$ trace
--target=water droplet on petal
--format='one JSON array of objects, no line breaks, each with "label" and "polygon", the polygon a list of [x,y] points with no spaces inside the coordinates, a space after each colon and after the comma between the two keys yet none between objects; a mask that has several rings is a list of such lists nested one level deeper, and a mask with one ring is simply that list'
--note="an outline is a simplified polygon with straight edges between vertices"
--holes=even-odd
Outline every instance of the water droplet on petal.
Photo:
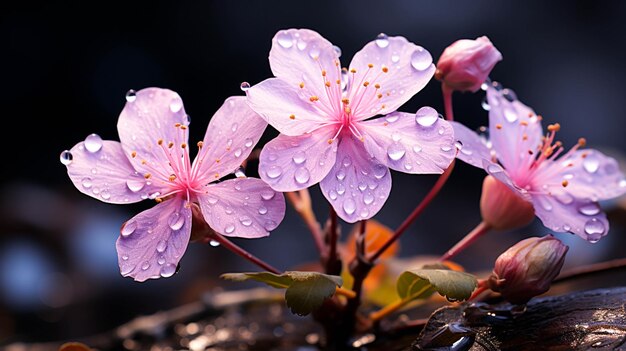
[{"label": "water droplet on petal", "polygon": [[162,253],[167,249],[167,241],[163,240],[160,240],[157,244],[156,248],[157,252]]},{"label": "water droplet on petal", "polygon": [[295,171],[294,176],[296,182],[300,184],[304,184],[308,182],[310,178],[310,174],[309,170],[305,167],[300,167]]},{"label": "water droplet on petal", "polygon": [[134,102],[136,99],[136,92],[133,90],[131,89],[126,93],[125,98],[127,102]]},{"label": "water droplet on petal", "polygon": [[137,222],[133,220],[130,220],[125,223],[120,232],[123,237],[127,237],[132,234],[136,230],[137,226]]},{"label": "water droplet on petal", "polygon": [[341,47],[340,49],[338,46],[334,45],[333,48],[334,51],[337,56],[337,57],[341,57],[342,53]]},{"label": "water droplet on petal", "polygon": [[252,147],[253,143],[253,140],[249,138],[246,138],[244,144],[245,147],[247,148]]},{"label": "water droplet on petal", "polygon": [[218,201],[218,199],[214,197],[210,196],[207,198],[207,202],[211,205],[215,205]]},{"label": "water droplet on petal", "polygon": [[441,148],[442,151],[447,152],[453,149],[452,148],[452,147],[448,145],[443,145],[445,146],[441,146],[440,150]]},{"label": "water droplet on petal", "polygon": [[307,43],[305,41],[301,40],[300,39],[297,43],[297,48],[302,51],[303,50],[307,47]]},{"label": "water droplet on petal", "polygon": [[430,127],[434,125],[437,120],[438,120],[439,116],[436,110],[430,107],[426,106],[421,108],[416,112],[415,116],[417,124],[423,127]]},{"label": "water droplet on petal", "polygon": [[504,98],[510,102],[517,100],[517,97],[514,91],[510,89],[507,88],[502,90],[502,95]]},{"label": "water droplet on petal", "polygon": [[375,41],[376,45],[380,48],[384,48],[388,47],[389,43],[388,37],[385,33],[382,33],[378,34]]},{"label": "water droplet on petal", "polygon": [[239,219],[242,225],[246,226],[247,227],[251,225],[252,223],[252,219],[250,217],[244,216]]},{"label": "water droplet on petal", "polygon": [[175,265],[170,263],[163,266],[160,271],[160,275],[165,278],[170,277],[176,272],[176,267]]},{"label": "water droplet on petal", "polygon": [[120,267],[120,273],[124,276],[125,276],[130,273],[134,270],[136,266],[133,264],[125,264]]},{"label": "water droplet on petal", "polygon": [[589,154],[584,160],[583,162],[583,166],[585,170],[589,173],[593,174],[593,173],[597,172],[598,169],[600,164],[598,159],[593,154]]},{"label": "water droplet on petal", "polygon": [[87,189],[91,188],[92,184],[93,186],[92,179],[88,177],[86,177],[81,180],[81,182],[82,186]]},{"label": "water droplet on petal", "polygon": [[261,197],[262,199],[267,201],[272,199],[275,195],[275,192],[272,190],[268,188],[266,189],[264,189],[261,193]]},{"label": "water droplet on petal", "polygon": [[328,194],[331,200],[336,200],[338,196],[337,192],[334,190],[330,190]]},{"label": "water droplet on petal", "polygon": [[313,47],[309,52],[309,56],[313,59],[315,60],[319,58],[320,52],[318,48],[317,47]]},{"label": "water droplet on petal", "polygon": [[234,152],[234,156],[237,158],[241,156],[242,154],[242,150],[241,148],[237,148]]},{"label": "water droplet on petal", "polygon": [[191,116],[189,114],[185,114],[182,119],[183,119],[182,122],[184,125],[189,126],[191,121]]},{"label": "water droplet on petal", "polygon": [[121,258],[123,261],[127,261],[129,258],[129,256],[125,254],[121,256]]},{"label": "water droplet on petal", "polygon": [[298,165],[304,163],[306,160],[306,156],[304,152],[302,151],[297,151],[292,157],[293,162]]},{"label": "water droplet on petal", "polygon": [[87,150],[88,151],[92,153],[98,152],[102,147],[103,146],[103,142],[100,136],[94,133],[92,133],[86,137],[84,141],[84,145]]},{"label": "water droplet on petal", "polygon": [[485,111],[489,111],[491,108],[491,107],[488,102],[487,96],[486,96],[482,99],[481,106]]},{"label": "water droplet on petal", "polygon": [[336,188],[338,196],[339,195],[343,195],[345,193],[346,189],[344,184],[343,183],[339,183]]},{"label": "water droplet on petal", "polygon": [[517,121],[518,119],[518,115],[515,110],[511,107],[507,106],[506,105],[503,109],[504,116],[506,120],[510,123],[513,123]]},{"label": "water droplet on petal", "polygon": [[230,234],[234,232],[235,228],[236,227],[232,224],[228,224],[224,229],[225,234]]},{"label": "water droplet on petal", "polygon": [[170,103],[170,108],[171,112],[176,113],[180,111],[182,109],[183,105],[182,101],[179,97],[175,97]]},{"label": "water droplet on petal", "polygon": [[382,179],[386,174],[388,170],[387,167],[381,164],[376,164],[373,168],[373,173],[375,178],[378,179]]},{"label": "water droplet on petal", "polygon": [[400,59],[400,56],[396,53],[394,53],[391,57],[391,61],[394,63],[398,63]]},{"label": "water droplet on petal", "polygon": [[275,229],[278,225],[275,221],[271,220],[267,220],[264,225],[264,227],[267,231],[271,231]]},{"label": "water droplet on petal", "polygon": [[159,265],[163,265],[166,261],[165,257],[163,256],[165,255],[160,255],[157,260],[157,262]]},{"label": "water droplet on petal", "polygon": [[427,69],[431,66],[432,62],[432,57],[428,51],[420,47],[418,47],[411,56],[411,66],[418,71],[422,71]]},{"label": "water droplet on petal", "polygon": [[344,170],[342,169],[338,170],[335,175],[337,179],[337,180],[342,181],[345,179],[346,174]]},{"label": "water droplet on petal", "polygon": [[269,178],[274,179],[275,179],[282,175],[282,169],[281,167],[276,165],[271,165],[273,166],[268,167],[266,171],[266,174]]},{"label": "water droplet on petal", "polygon": [[263,215],[267,214],[268,210],[266,207],[261,206],[260,208],[259,206],[258,213],[262,215]]},{"label": "water droplet on petal", "polygon": [[185,219],[183,215],[182,216],[179,212],[175,212],[170,215],[168,222],[169,225],[172,230],[177,230],[181,229],[185,222]]},{"label": "water droplet on petal", "polygon": [[100,195],[104,200],[109,200],[111,196],[109,192],[105,189],[104,191],[103,189]]},{"label": "water droplet on petal", "polygon": [[460,140],[456,140],[458,141],[455,141],[454,145],[457,150],[462,150],[463,146],[463,144]]},{"label": "water droplet on petal", "polygon": [[293,39],[292,34],[286,31],[283,31],[277,34],[277,41],[280,46],[284,48],[291,48],[293,45]]},{"label": "water droplet on petal", "polygon": [[585,223],[584,228],[585,233],[589,235],[588,241],[592,242],[597,242],[605,232],[606,229],[604,224],[598,218],[593,218]]},{"label": "water droplet on petal", "polygon": [[147,261],[146,261],[142,264],[141,269],[145,271],[149,269],[150,267],[150,263]]},{"label": "water droplet on petal", "polygon": [[499,173],[504,171],[503,170],[502,167],[496,164],[490,164],[488,167],[488,173],[493,174]]},{"label": "water droplet on petal", "polygon": [[214,247],[218,247],[220,244],[219,242],[214,240],[210,240],[209,243],[210,246]]},{"label": "water droplet on petal", "polygon": [[591,203],[582,204],[578,209],[580,213],[588,216],[592,216],[596,215],[601,212],[599,205],[596,203],[591,202]]},{"label": "water droplet on petal", "polygon": [[347,198],[343,203],[343,210],[344,210],[346,214],[351,215],[355,212],[356,208],[356,204],[354,200],[350,197],[351,198]]},{"label": "water droplet on petal", "polygon": [[547,211],[550,211],[554,208],[553,207],[549,200],[543,197],[538,197],[538,199],[543,209]]},{"label": "water droplet on petal", "polygon": [[349,167],[352,163],[352,158],[351,160],[350,156],[345,156],[342,161],[343,166],[345,167]]},{"label": "water droplet on petal", "polygon": [[64,165],[68,166],[72,162],[73,158],[73,156],[69,150],[64,150],[60,155],[60,162]]},{"label": "water droplet on petal", "polygon": [[367,192],[363,197],[363,200],[364,204],[369,205],[373,203],[374,199],[374,197],[372,193],[371,192]]},{"label": "water droplet on petal", "polygon": [[387,153],[389,158],[394,161],[397,161],[403,158],[406,152],[405,148],[400,144],[398,143],[392,143],[387,149]]},{"label": "water droplet on petal", "polygon": [[567,205],[571,204],[574,200],[574,198],[570,195],[566,193],[561,193],[563,194],[558,194],[554,197],[562,204]]}]

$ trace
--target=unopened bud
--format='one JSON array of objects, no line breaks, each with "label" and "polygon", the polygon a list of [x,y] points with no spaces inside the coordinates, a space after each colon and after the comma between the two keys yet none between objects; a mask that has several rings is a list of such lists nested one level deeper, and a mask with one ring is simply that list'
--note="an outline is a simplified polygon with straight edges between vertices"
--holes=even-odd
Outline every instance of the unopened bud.
[{"label": "unopened bud", "polygon": [[561,271],[568,248],[561,241],[551,235],[543,237],[532,237],[519,242],[500,255],[496,261],[493,272],[487,283],[488,287],[492,290],[501,293],[504,298],[511,303],[524,304],[533,297],[548,291],[552,282]]},{"label": "unopened bud", "polygon": [[434,76],[440,80],[452,90],[476,92],[488,77],[495,64],[503,58],[501,54],[486,36],[482,36],[475,40],[465,39],[458,40],[446,48],[442,54],[437,64],[437,70]]},{"label": "unopened bud", "polygon": [[521,227],[530,223],[534,217],[534,209],[531,203],[525,200],[500,181],[489,175],[484,179],[480,204],[481,214],[484,221],[494,229],[499,230],[507,230]]}]

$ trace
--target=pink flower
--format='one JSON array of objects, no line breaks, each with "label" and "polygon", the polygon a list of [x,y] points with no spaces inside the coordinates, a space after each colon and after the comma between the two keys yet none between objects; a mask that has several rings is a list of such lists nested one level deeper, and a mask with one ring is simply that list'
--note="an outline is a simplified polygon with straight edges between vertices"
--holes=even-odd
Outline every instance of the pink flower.
[{"label": "pink flower", "polygon": [[532,110],[503,90],[490,86],[487,91],[488,103],[490,107],[489,118],[489,131],[490,141],[486,140],[459,123],[453,123],[456,138],[464,144],[457,157],[477,167],[483,168],[491,175],[503,183],[517,195],[532,203],[535,213],[542,221],[545,226],[557,232],[571,232],[591,242],[596,242],[608,233],[609,225],[605,215],[601,210],[597,202],[619,196],[626,192],[626,181],[615,160],[593,149],[582,149],[585,143],[584,139],[580,139],[577,145],[565,153],[561,142],[555,140],[556,133],[560,128],[559,124],[550,125],[546,136],[542,134],[541,119]]},{"label": "pink flower", "polygon": [[487,37],[483,36],[476,39],[477,40],[464,39],[456,41],[444,50],[437,64],[436,78],[443,81],[446,86],[452,90],[476,92],[487,78],[489,74],[497,62],[502,60],[502,55],[495,47]]},{"label": "pink flower", "polygon": [[[344,220],[352,222],[373,217],[385,203],[391,189],[391,178],[388,168],[408,173],[442,173],[452,161],[455,153],[452,126],[438,117],[434,109],[425,106],[416,114],[392,112],[423,88],[433,75],[435,69],[429,52],[401,37],[388,37],[382,34],[355,55],[348,69],[341,69],[338,49],[314,31],[302,29],[290,29],[278,32],[274,38],[269,58],[271,68],[276,78],[267,79],[248,90],[248,101],[253,110],[265,117],[281,134],[263,147],[260,157],[260,176],[274,189],[280,191],[293,191],[309,187],[319,182],[324,195]],[[390,113],[384,117],[365,121],[371,116]]]},{"label": "pink flower", "polygon": [[158,204],[128,220],[122,227],[121,234],[116,243],[121,274],[139,281],[173,275],[190,239],[192,216],[191,202],[199,204],[205,221],[216,231],[227,236],[254,238],[267,236],[283,218],[285,209],[284,198],[260,180],[252,178],[238,178],[210,184],[233,172],[249,154],[260,138],[267,124],[247,106],[244,97],[229,97],[211,120],[203,141],[198,142],[198,155],[192,163],[189,156],[188,133],[189,118],[177,93],[166,89],[148,88],[128,95],[126,104],[118,120],[118,131],[121,142],[104,140],[93,134],[61,155],[70,178],[78,190],[101,201],[117,204],[132,203],[147,199],[155,199]]}]

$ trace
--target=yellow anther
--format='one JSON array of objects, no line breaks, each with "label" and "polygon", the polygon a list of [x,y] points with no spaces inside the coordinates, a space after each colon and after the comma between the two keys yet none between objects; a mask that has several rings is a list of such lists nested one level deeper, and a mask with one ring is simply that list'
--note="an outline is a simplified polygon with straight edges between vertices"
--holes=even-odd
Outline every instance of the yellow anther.
[{"label": "yellow anther", "polygon": [[181,126],[181,123],[175,123],[175,127],[177,128]]},{"label": "yellow anther", "polygon": [[333,139],[328,139],[327,143],[330,144],[334,143],[333,142]]},{"label": "yellow anther", "polygon": [[587,154],[589,153],[585,152],[581,154],[581,156],[583,159],[587,157],[589,155]]},{"label": "yellow anther", "polygon": [[142,166],[143,165],[146,165],[147,163],[147,162],[145,159],[141,161]]},{"label": "yellow anther", "polygon": [[229,145],[227,148],[226,146],[226,151],[230,151],[231,149],[231,148]]},{"label": "yellow anther", "polygon": [[323,77],[325,77],[327,74],[326,70],[322,70],[321,72]]},{"label": "yellow anther", "polygon": [[220,163],[221,160],[220,159],[216,159],[215,161],[216,163]]},{"label": "yellow anther", "polygon": [[384,122],[383,124],[384,126],[388,126],[388,122]]},{"label": "yellow anther", "polygon": [[543,121],[543,117],[541,115],[537,115],[537,120],[541,121],[542,119]]},{"label": "yellow anther", "polygon": [[386,105],[384,104],[381,105],[381,110],[386,108]]},{"label": "yellow anther", "polygon": [[384,66],[382,68],[382,72],[387,73],[388,73],[388,67]]},{"label": "yellow anther", "polygon": [[311,96],[310,99],[311,102],[315,102],[319,100],[320,99],[316,96]]},{"label": "yellow anther", "polygon": [[187,147],[187,144],[186,143],[182,143],[181,145],[181,149],[182,147],[183,149]]},{"label": "yellow anther", "polygon": [[544,156],[546,157],[550,157],[553,153],[553,148],[549,148],[544,151]]},{"label": "yellow anther", "polygon": [[342,98],[342,100],[341,100],[343,104],[347,104],[346,105],[350,103],[348,102],[350,102],[348,98]]},{"label": "yellow anther", "polygon": [[293,120],[296,118],[294,114],[292,114],[288,117]]},{"label": "yellow anther", "polygon": [[380,87],[380,84],[376,83],[378,84],[376,84],[373,86],[377,89],[380,89],[381,85]]},{"label": "yellow anther", "polygon": [[162,198],[158,197],[156,199],[155,197],[155,201],[158,203],[160,203],[164,200]]},{"label": "yellow anther", "polygon": [[377,95],[378,100],[379,98],[380,100],[383,96],[383,94],[379,93]]},{"label": "yellow anther", "polygon": [[525,132],[522,137],[522,138],[524,141],[528,140],[528,136]]},{"label": "yellow anther", "polygon": [[162,145],[163,143],[163,139],[159,139],[157,142],[158,145]]},{"label": "yellow anther", "polygon": [[561,147],[562,146],[562,142],[561,141],[557,141],[557,143],[556,141],[553,148]]},{"label": "yellow anther", "polygon": [[325,84],[326,87],[330,87],[331,85],[330,81],[326,81]]},{"label": "yellow anther", "polygon": [[368,66],[369,68],[373,68],[375,66],[371,63],[369,63]]},{"label": "yellow anther", "polygon": [[586,139],[584,138],[580,138],[579,137],[578,142],[579,147],[584,147],[586,144]]},{"label": "yellow anther", "polygon": [[188,126],[182,125],[179,127],[183,130],[186,130],[188,128],[186,127]]},{"label": "yellow anther", "polygon": [[169,142],[168,144],[168,148],[172,148],[174,145],[174,143],[173,142]]},{"label": "yellow anther", "polygon": [[203,141],[198,141],[197,145],[199,147],[197,148],[202,148],[203,146]]},{"label": "yellow anther", "polygon": [[502,124],[496,124],[496,128],[499,130],[502,129]]},{"label": "yellow anther", "polygon": [[569,183],[568,180],[563,180],[562,182],[562,186],[565,187],[567,187]]},{"label": "yellow anther", "polygon": [[533,151],[529,149],[528,152],[529,155],[533,155],[535,153]]},{"label": "yellow anther", "polygon": [[359,138],[361,142],[364,142],[365,141],[364,138],[365,140],[364,136],[362,136]]},{"label": "yellow anther", "polygon": [[521,120],[520,125],[524,126],[528,126],[528,122],[526,121],[522,121]]},{"label": "yellow anther", "polygon": [[171,174],[169,177],[170,182],[171,181],[174,181],[176,179],[176,175],[175,174]]},{"label": "yellow anther", "polygon": [[145,179],[150,179],[151,178],[151,174],[150,173],[146,173],[144,176]]},{"label": "yellow anther", "polygon": [[345,107],[344,111],[346,112],[344,113],[350,114],[351,112],[351,111],[350,107]]},{"label": "yellow anther", "polygon": [[531,112],[528,113],[528,118],[534,117],[532,116],[535,115]]},{"label": "yellow anther", "polygon": [[136,151],[132,151],[134,152],[131,152],[131,157],[134,158],[137,156],[137,152]]},{"label": "yellow anther", "polygon": [[363,84],[364,87],[367,87],[370,83],[367,81],[366,80]]},{"label": "yellow anther", "polygon": [[555,123],[555,124],[548,125],[547,129],[551,132],[558,132],[560,129],[560,125],[559,123]]},{"label": "yellow anther", "polygon": [[219,178],[219,174],[217,172],[214,176],[216,179]]},{"label": "yellow anther", "polygon": [[339,79],[337,79],[336,82],[337,85],[340,85],[341,84],[341,80]]},{"label": "yellow anther", "polygon": [[354,68],[352,68],[351,67],[350,72],[354,74],[355,73],[358,71]]},{"label": "yellow anther", "polygon": [[299,83],[299,87],[302,89],[303,89],[305,85],[304,82],[300,82],[302,83]]}]

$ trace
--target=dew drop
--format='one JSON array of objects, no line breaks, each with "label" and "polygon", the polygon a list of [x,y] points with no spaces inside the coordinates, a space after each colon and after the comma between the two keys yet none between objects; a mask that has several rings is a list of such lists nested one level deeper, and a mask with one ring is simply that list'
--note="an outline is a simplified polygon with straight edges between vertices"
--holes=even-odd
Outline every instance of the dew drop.
[{"label": "dew drop", "polygon": [[310,178],[310,174],[309,170],[305,167],[300,167],[295,171],[294,176],[296,182],[300,184],[304,184],[308,182]]},{"label": "dew drop", "polygon": [[442,151],[447,152],[453,149],[452,148],[452,147],[448,145],[443,145],[445,146],[441,146],[440,150],[441,148]]},{"label": "dew drop", "polygon": [[268,210],[266,207],[262,206],[260,208],[259,206],[258,213],[262,215],[263,215],[267,214]]},{"label": "dew drop", "polygon": [[99,195],[105,200],[109,200],[111,197],[110,193],[106,190],[102,190],[101,194]]},{"label": "dew drop", "polygon": [[102,147],[103,146],[103,142],[101,138],[98,134],[92,133],[86,137],[84,141],[84,145],[87,150],[88,151],[92,153],[98,152]]},{"label": "dew drop", "polygon": [[386,122],[391,123],[393,123],[399,120],[400,115],[398,114],[390,114],[385,118]]},{"label": "dew drop", "polygon": [[146,261],[142,264],[141,269],[144,271],[148,270],[150,267],[150,263],[147,261]]},{"label": "dew drop", "polygon": [[582,204],[578,209],[578,210],[581,214],[589,216],[593,216],[598,214],[599,212],[600,214],[600,208],[597,203],[590,202],[592,203]]},{"label": "dew drop", "polygon": [[68,166],[72,162],[73,158],[73,157],[72,153],[68,150],[64,150],[66,151],[61,152],[60,157],[60,162],[64,165]]},{"label": "dew drop", "polygon": [[337,56],[337,57],[341,57],[342,53],[341,47],[340,49],[338,46],[334,45],[333,48],[333,50]]},{"label": "dew drop", "polygon": [[176,267],[175,265],[170,263],[163,266],[160,271],[160,275],[165,278],[173,276],[176,271]]},{"label": "dew drop", "polygon": [[238,127],[238,123],[233,123],[231,127],[231,130],[233,133],[237,131]]},{"label": "dew drop", "polygon": [[463,144],[460,140],[456,140],[458,141],[455,141],[454,145],[457,150],[462,150],[463,146]]},{"label": "dew drop", "polygon": [[168,222],[169,225],[172,230],[177,230],[181,229],[185,222],[185,218],[179,212],[175,212],[170,215]]},{"label": "dew drop", "polygon": [[252,147],[253,143],[253,140],[249,138],[246,138],[244,142],[244,146],[247,148]]},{"label": "dew drop", "polygon": [[342,169],[340,169],[340,170],[336,172],[336,176],[337,180],[342,181],[345,179],[346,175],[345,171]]},{"label": "dew drop", "polygon": [[211,205],[215,205],[218,201],[218,199],[214,197],[210,196],[207,198],[207,202]]},{"label": "dew drop", "polygon": [[274,179],[275,179],[282,175],[282,169],[281,167],[276,165],[271,165],[273,166],[268,167],[266,171],[266,174],[269,178]]},{"label": "dew drop", "polygon": [[278,225],[275,221],[271,220],[267,220],[264,225],[264,227],[267,231],[271,231],[275,229]]},{"label": "dew drop", "polygon": [[605,232],[605,225],[601,221],[596,218],[593,218],[585,223],[584,228],[585,233],[591,237],[588,239],[590,242],[597,242],[600,238]]},{"label": "dew drop", "polygon": [[291,48],[293,45],[293,39],[292,34],[286,31],[283,31],[277,34],[277,41],[280,46],[287,49],[287,48]]},{"label": "dew drop", "polygon": [[209,243],[210,246],[214,247],[218,247],[220,244],[219,242],[214,240],[210,240]]},{"label": "dew drop", "polygon": [[182,109],[183,105],[182,101],[179,97],[175,97],[170,103],[170,108],[171,112],[176,113],[180,111]]},{"label": "dew drop", "polygon": [[163,240],[160,240],[157,244],[156,248],[157,252],[162,253],[167,249],[167,241]]},{"label": "dew drop", "polygon": [[369,205],[373,203],[374,199],[374,197],[372,193],[371,192],[367,192],[363,197],[363,200],[364,204]]},{"label": "dew drop", "polygon": [[352,163],[352,158],[351,160],[350,156],[345,156],[342,161],[343,166],[345,167],[349,167]]},{"label": "dew drop", "polygon": [[234,156],[237,158],[241,156],[242,154],[242,150],[241,148],[237,148],[234,152]]},{"label": "dew drop", "polygon": [[417,153],[422,151],[422,147],[418,146],[420,145],[416,145],[412,147],[413,151]]},{"label": "dew drop", "polygon": [[239,166],[235,171],[234,173],[237,178],[244,178],[246,177],[245,170],[242,166]]},{"label": "dew drop", "polygon": [[337,192],[334,190],[330,190],[328,194],[331,200],[336,200],[338,196]]},{"label": "dew drop", "polygon": [[583,164],[584,169],[589,173],[593,174],[594,173],[599,169],[599,162],[597,158],[592,154],[590,154],[584,159]]},{"label": "dew drop", "polygon": [[183,117],[183,119],[182,123],[187,126],[189,126],[191,122],[191,116],[189,114],[185,114]]},{"label": "dew drop", "polygon": [[245,91],[244,92],[248,91],[251,87],[250,83],[249,83],[245,81],[241,83],[240,86],[241,91]]},{"label": "dew drop", "polygon": [[397,161],[403,158],[406,152],[405,148],[400,144],[398,143],[392,143],[387,149],[387,154],[390,159],[394,161]]},{"label": "dew drop", "polygon": [[307,47],[307,42],[303,41],[304,40],[299,40],[297,43],[297,48],[302,51],[303,50]]},{"label": "dew drop", "polygon": [[320,52],[318,48],[316,47],[314,47],[309,50],[309,56],[313,59],[315,60],[319,58]]},{"label": "dew drop", "polygon": [[515,110],[511,107],[509,106],[505,106],[503,109],[504,116],[506,120],[510,123],[513,123],[517,121],[518,119],[518,115]]},{"label": "dew drop", "polygon": [[236,227],[232,224],[229,224],[224,228],[225,234],[230,234],[234,232],[235,228]]},{"label": "dew drop", "polygon": [[394,53],[391,57],[391,61],[394,63],[398,63],[400,59],[400,56],[396,53]]},{"label": "dew drop", "polygon": [[574,198],[570,195],[566,193],[561,193],[563,194],[557,194],[555,197],[560,203],[564,205],[568,205],[572,203],[574,200]]},{"label": "dew drop", "polygon": [[420,47],[419,47],[411,54],[411,66],[418,71],[422,71],[427,69],[431,66],[432,62],[432,57],[428,51]]},{"label": "dew drop", "polygon": [[133,192],[137,192],[141,190],[142,190],[145,185],[145,181],[142,179],[130,179],[126,181],[126,184],[129,190]]},{"label": "dew drop", "polygon": [[487,96],[486,96],[482,99],[481,106],[485,111],[489,111],[491,108],[491,107],[488,102]]},{"label": "dew drop", "polygon": [[491,164],[487,167],[488,173],[493,174],[499,173],[504,171],[503,170],[502,167],[496,164]]},{"label": "dew drop", "polygon": [[517,100],[517,97],[514,91],[510,89],[507,88],[502,90],[502,95],[504,98],[510,102]]},{"label": "dew drop", "polygon": [[388,47],[389,43],[388,37],[385,33],[382,33],[378,34],[375,41],[376,45],[380,48],[384,48]]},{"label": "dew drop", "polygon": [[338,195],[343,195],[345,192],[346,191],[345,186],[343,183],[339,183],[336,188]]},{"label": "dew drop", "polygon": [[306,160],[306,156],[304,152],[302,151],[298,151],[292,156],[292,160],[295,164],[299,165],[305,162]]},{"label": "dew drop", "polygon": [[423,127],[429,127],[433,126],[439,117],[437,111],[430,107],[426,106],[421,108],[416,112],[415,116],[417,124]]},{"label": "dew drop", "polygon": [[136,266],[133,264],[125,264],[120,267],[120,273],[124,276],[130,273],[134,270]]},{"label": "dew drop", "polygon": [[275,192],[272,190],[268,188],[261,191],[261,198],[266,201],[270,200],[275,196]]},{"label": "dew drop", "polygon": [[88,177],[86,177],[81,180],[81,182],[82,186],[86,189],[90,189],[93,184],[92,179]]},{"label": "dew drop", "polygon": [[129,258],[129,256],[125,254],[121,256],[121,258],[123,261],[127,261]]},{"label": "dew drop", "polygon": [[127,237],[132,234],[136,230],[137,226],[137,222],[133,220],[129,220],[131,221],[127,221],[123,226],[120,232],[123,237]]},{"label": "dew drop", "polygon": [[158,257],[157,262],[159,265],[163,265],[166,261],[165,257],[162,255]]},{"label": "dew drop", "polygon": [[250,217],[244,216],[242,217],[240,217],[239,222],[240,220],[241,224],[247,227],[249,227],[252,223],[252,219]]},{"label": "dew drop", "polygon": [[353,198],[347,198],[343,203],[343,210],[344,210],[346,214],[351,215],[355,212],[356,208],[356,204]]},{"label": "dew drop", "polygon": [[543,209],[547,211],[551,211],[553,208],[553,207],[549,200],[548,200],[543,197],[538,197],[540,203]]},{"label": "dew drop", "polygon": [[376,164],[373,168],[373,173],[375,178],[378,179],[382,179],[386,174],[388,170],[387,167],[381,164]]},{"label": "dew drop", "polygon": [[136,93],[134,90],[130,89],[131,90],[128,90],[125,96],[126,101],[130,103],[134,102],[136,99]]}]

